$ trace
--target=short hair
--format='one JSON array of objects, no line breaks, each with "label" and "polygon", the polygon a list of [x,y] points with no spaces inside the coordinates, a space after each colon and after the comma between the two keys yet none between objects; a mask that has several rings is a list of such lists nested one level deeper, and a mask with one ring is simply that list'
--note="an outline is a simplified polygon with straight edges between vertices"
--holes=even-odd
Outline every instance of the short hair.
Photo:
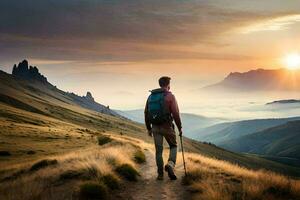
[{"label": "short hair", "polygon": [[171,78],[166,76],[164,76],[159,79],[159,83],[160,87],[165,87],[169,85],[170,83]]}]

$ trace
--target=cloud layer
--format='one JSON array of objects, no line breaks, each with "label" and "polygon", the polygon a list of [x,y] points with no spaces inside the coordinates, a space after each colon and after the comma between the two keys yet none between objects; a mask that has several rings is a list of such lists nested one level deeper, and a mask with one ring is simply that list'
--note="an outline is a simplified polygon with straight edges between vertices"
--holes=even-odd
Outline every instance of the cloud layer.
[{"label": "cloud layer", "polygon": [[[199,1],[193,0],[185,1],[159,0],[143,1],[125,0],[63,0],[59,1],[49,0],[38,1],[34,0],[1,0],[0,5],[0,51],[3,52],[1,59],[17,56],[30,57],[38,59],[45,59],[111,61],[132,61],[166,59],[222,59],[243,58],[247,56],[226,53],[221,55],[214,51],[207,51],[206,47],[217,48],[228,44],[221,39],[233,30],[263,21],[295,14],[293,10],[280,10],[276,9],[260,12],[240,7],[224,5],[224,1]],[[232,4],[239,2],[232,0]]]}]

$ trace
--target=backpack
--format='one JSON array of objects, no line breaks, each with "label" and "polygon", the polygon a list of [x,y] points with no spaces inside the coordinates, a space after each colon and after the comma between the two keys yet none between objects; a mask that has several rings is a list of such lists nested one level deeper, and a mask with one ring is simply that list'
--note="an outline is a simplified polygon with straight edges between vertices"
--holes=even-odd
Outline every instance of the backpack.
[{"label": "backpack", "polygon": [[165,105],[165,97],[166,93],[164,91],[160,90],[153,90],[155,91],[151,91],[151,94],[148,99],[148,105],[147,103],[148,109],[148,118],[151,124],[159,125],[163,123],[172,121],[171,115]]}]

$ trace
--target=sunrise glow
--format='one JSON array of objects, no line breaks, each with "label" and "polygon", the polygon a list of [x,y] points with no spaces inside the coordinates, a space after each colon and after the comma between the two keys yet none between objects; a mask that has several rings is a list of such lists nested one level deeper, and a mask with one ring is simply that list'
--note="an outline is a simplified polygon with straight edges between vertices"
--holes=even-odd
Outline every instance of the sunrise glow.
[{"label": "sunrise glow", "polygon": [[293,70],[300,69],[300,55],[297,53],[292,53],[294,54],[290,54],[285,57],[284,60],[285,67],[290,70]]}]

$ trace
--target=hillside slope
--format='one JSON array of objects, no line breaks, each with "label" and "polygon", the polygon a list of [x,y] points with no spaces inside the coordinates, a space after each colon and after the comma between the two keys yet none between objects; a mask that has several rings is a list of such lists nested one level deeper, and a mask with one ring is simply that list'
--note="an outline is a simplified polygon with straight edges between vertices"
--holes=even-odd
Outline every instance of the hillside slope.
[{"label": "hillside slope", "polygon": [[253,133],[269,128],[284,124],[287,122],[291,121],[300,120],[300,117],[292,117],[290,118],[267,119],[265,119],[245,120],[241,121],[225,123],[221,123],[207,128],[199,131],[198,140],[203,141],[211,142],[218,145],[222,143],[223,144],[234,139]]},{"label": "hillside slope", "polygon": [[[94,111],[80,106],[61,93],[58,89],[53,89],[38,82],[18,78],[2,71],[0,81],[0,182],[0,199],[77,199],[82,195],[86,195],[86,189],[91,186],[101,188],[102,194],[112,198],[133,199],[132,196],[154,199],[153,192],[158,192],[158,198],[189,199],[191,194],[178,182],[169,183],[167,179],[159,186],[155,180],[156,170],[155,172],[153,139],[148,136],[143,125],[124,118]],[[183,138],[185,150],[188,157],[188,170],[192,170],[194,156],[200,155],[218,162],[227,161],[234,164],[255,170],[270,170],[296,177],[300,177],[300,170],[296,167],[292,167],[251,155],[245,155],[224,150],[213,145]],[[180,179],[183,174],[182,159],[178,153],[178,160],[176,169]],[[129,189],[136,188],[136,195]],[[148,189],[144,189],[143,185],[147,185]]]},{"label": "hillside slope", "polygon": [[[87,92],[86,96],[80,96],[73,93],[65,92],[59,89],[55,86],[48,82],[47,78],[39,72],[39,69],[35,66],[29,66],[27,59],[23,61],[13,67],[12,74],[16,79],[25,80],[29,81],[30,85],[29,84],[28,89],[35,90],[35,89],[39,90],[39,94],[43,93],[43,90],[45,90],[44,94],[63,102],[73,104],[75,104],[88,109],[99,112],[115,116],[120,116],[116,112],[112,110],[107,106],[97,103],[92,96],[91,92]],[[1,72],[1,78],[5,79],[5,73]]]},{"label": "hillside slope", "polygon": [[[147,136],[145,129],[142,125],[123,118],[93,111],[79,106],[75,103],[63,92],[55,88],[30,80],[26,80],[1,72],[0,86],[1,126],[1,141],[9,141],[0,146],[1,150],[11,150],[13,155],[16,155],[17,159],[13,156],[4,159],[7,163],[0,162],[0,165],[6,165],[19,162],[23,159],[35,159],[41,156],[55,154],[59,152],[65,152],[77,148],[81,148],[88,145],[93,140],[93,136],[105,131],[111,134],[124,135],[141,139],[147,142],[152,142],[152,138]],[[184,138],[184,143],[186,151],[188,151],[222,159],[251,168],[257,169],[262,168],[273,170],[283,173],[288,173],[297,176],[300,174],[296,168],[290,168],[281,164],[256,157],[251,157],[229,152],[211,145],[201,143]],[[65,144],[66,139],[76,141],[76,146],[71,142]],[[26,154],[31,150],[35,151],[35,154]],[[291,169],[288,171],[284,170],[287,168]],[[30,143],[30,148],[27,147]]]},{"label": "hillside slope", "polygon": [[261,131],[237,138],[220,144],[220,146],[233,151],[251,153],[265,155],[273,157],[296,159],[294,162],[298,162],[298,166],[300,166],[300,121],[291,121],[284,124]]}]

